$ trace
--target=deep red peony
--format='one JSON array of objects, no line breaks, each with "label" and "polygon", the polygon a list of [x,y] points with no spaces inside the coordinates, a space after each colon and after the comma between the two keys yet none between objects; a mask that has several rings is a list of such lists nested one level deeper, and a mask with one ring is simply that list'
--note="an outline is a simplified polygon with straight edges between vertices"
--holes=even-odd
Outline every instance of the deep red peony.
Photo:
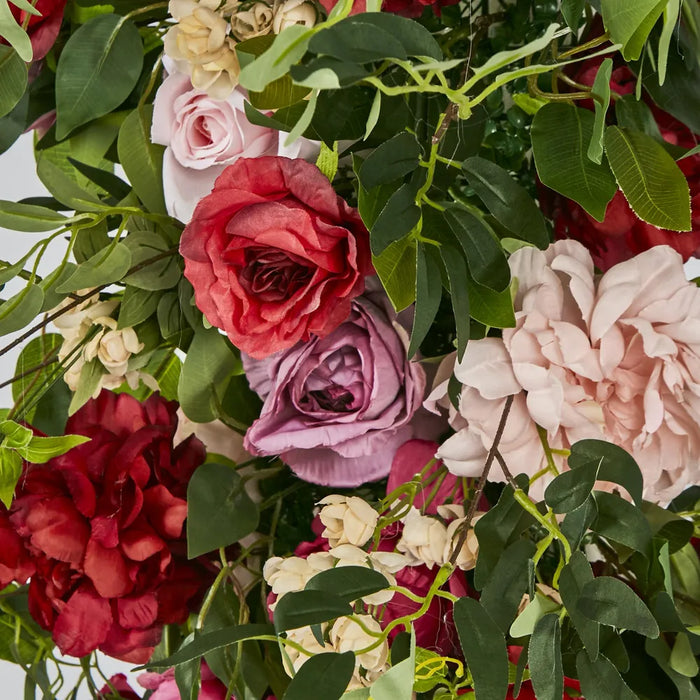
[{"label": "deep red peony", "polygon": [[368,234],[357,212],[337,196],[328,180],[317,167],[303,160],[270,156],[253,159],[240,159],[225,170],[216,181],[212,193],[200,200],[181,238],[180,251],[185,259],[185,275],[194,287],[197,305],[213,325],[224,330],[235,346],[256,358],[262,358],[309,339],[310,335],[326,336],[349,316],[352,299],[364,291],[364,277],[372,272]]},{"label": "deep red peony", "polygon": [[[52,47],[59,33],[67,0],[37,0],[33,5],[42,14],[38,15],[30,15],[27,30],[33,50],[32,60],[36,61],[44,57]],[[10,10],[18,24],[23,25],[27,15],[26,11],[22,10],[14,4],[9,3]]]},{"label": "deep red peony", "polygon": [[[669,245],[681,254],[684,260],[700,254],[700,153],[677,161],[688,181],[691,196],[692,230],[687,232],[679,232],[660,229],[639,219],[630,207],[621,191],[617,191],[607,208],[604,221],[598,222],[576,203],[542,187],[541,202],[543,208],[553,220],[557,239],[572,238],[581,242],[590,250],[597,267],[604,271],[656,245]],[[651,109],[662,136],[668,143],[690,149],[696,145],[696,137],[687,127],[667,113],[650,104]],[[632,94],[635,89],[636,79],[626,64],[613,68],[610,84],[611,90],[618,95]],[[577,73],[571,77],[577,82],[586,85],[592,85],[602,58],[584,61]],[[578,103],[593,110],[593,102],[589,100]]]},{"label": "deep red peony", "polygon": [[[51,634],[62,653],[81,657],[98,648],[111,656],[137,663],[145,662],[160,639],[162,624],[183,622],[210,580],[210,574],[198,564],[187,560],[183,524],[187,514],[186,493],[188,479],[205,458],[204,445],[193,436],[173,448],[177,405],[155,394],[142,404],[129,395],[104,391],[69,418],[66,432],[88,436],[92,440],[43,465],[25,465],[8,517],[12,530],[0,525],[0,587],[13,580],[24,583],[29,575],[29,612]],[[18,536],[25,552],[18,552]]]}]

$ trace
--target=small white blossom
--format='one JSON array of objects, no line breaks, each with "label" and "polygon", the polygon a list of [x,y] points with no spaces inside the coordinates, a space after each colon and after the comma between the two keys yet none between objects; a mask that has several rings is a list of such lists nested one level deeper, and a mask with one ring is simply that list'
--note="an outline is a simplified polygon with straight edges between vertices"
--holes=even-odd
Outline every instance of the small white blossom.
[{"label": "small white blossom", "polygon": [[286,593],[303,590],[310,579],[321,571],[332,568],[334,561],[332,557],[326,552],[311,553],[307,558],[295,557],[274,557],[267,560],[263,567],[263,576],[274,594],[280,596]]},{"label": "small white blossom", "polygon": [[445,561],[444,554],[447,541],[447,528],[439,519],[421,514],[417,509],[412,507],[408,514],[403,520],[404,526],[401,537],[396,548],[410,557],[412,565],[424,564],[431,569],[436,565],[441,566]]},{"label": "small white blossom", "polygon": [[[389,649],[386,639],[373,649],[357,654],[360,651],[370,646],[378,639],[369,634],[354,620],[348,617],[336,619],[329,633],[329,639],[334,651],[341,653],[349,651],[356,653],[356,665],[354,675],[348,689],[368,686],[389,668],[387,662]],[[375,618],[369,615],[356,615],[368,630],[377,633],[381,632],[381,626]]]},{"label": "small white blossom", "polygon": [[325,528],[321,535],[328,539],[330,546],[334,547],[344,544],[349,544],[361,547],[373,536],[379,514],[364,500],[355,496],[348,497],[337,495],[330,495],[318,502],[324,506],[318,515]]}]

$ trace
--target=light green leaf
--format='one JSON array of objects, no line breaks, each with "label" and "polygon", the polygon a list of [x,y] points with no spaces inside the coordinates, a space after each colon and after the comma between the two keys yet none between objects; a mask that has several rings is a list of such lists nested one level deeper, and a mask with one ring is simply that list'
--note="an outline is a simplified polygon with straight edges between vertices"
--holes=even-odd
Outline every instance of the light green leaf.
[{"label": "light green leaf", "polygon": [[593,135],[594,116],[591,112],[565,103],[549,103],[538,111],[533,121],[531,133],[535,163],[540,180],[548,187],[577,202],[598,221],[604,220],[607,205],[617,190],[615,179],[607,163],[597,165],[587,157],[586,151]]},{"label": "light green leaf", "polygon": [[332,183],[338,169],[338,142],[333,142],[333,148],[329,148],[324,142],[321,142],[320,152],[315,164],[328,179]]},{"label": "light green leaf", "polygon": [[509,635],[514,638],[525,637],[531,635],[538,621],[548,614],[558,610],[561,606],[536,590],[535,596],[525,607],[512,624],[509,631]]},{"label": "light green leaf", "polygon": [[381,107],[381,93],[378,89],[375,94],[367,121],[363,140],[367,140],[377,123],[380,115]]},{"label": "light green leaf", "polygon": [[679,19],[682,4],[682,0],[668,0],[663,12],[663,28],[659,39],[657,64],[659,84],[661,86],[664,84],[666,76],[669,49],[674,30]]},{"label": "light green leaf", "polygon": [[67,220],[65,216],[51,209],[45,207],[4,200],[0,200],[0,227],[15,231],[30,232],[52,231],[57,229]]},{"label": "light green leaf", "polygon": [[131,21],[113,14],[105,14],[97,16],[78,28],[70,37],[61,53],[56,72],[56,137],[61,140],[77,127],[112,111],[122,103],[133,89],[140,75],[143,62],[143,48],[138,29]]},{"label": "light green leaf", "polygon": [[631,2],[627,0],[601,0],[601,7],[604,24],[610,35],[612,41],[622,45],[622,52],[626,61],[638,60],[648,35],[665,7],[667,0],[635,0]]},{"label": "light green leaf", "polygon": [[22,469],[22,459],[13,449],[5,448],[0,448],[0,501],[9,509],[12,503],[15,487],[21,475]]},{"label": "light green leaf", "polygon": [[678,633],[673,646],[669,660],[670,666],[678,673],[689,678],[695,677],[698,672],[698,664],[691,647],[688,635],[684,633]]},{"label": "light green leaf", "polygon": [[27,66],[16,50],[8,46],[0,45],[0,117],[7,115],[18,103],[24,94],[27,86]]},{"label": "light green leaf", "polygon": [[90,399],[97,389],[100,384],[101,377],[106,371],[103,365],[96,359],[84,364],[81,370],[77,389],[73,395],[68,410],[69,415],[72,415]]},{"label": "light green leaf", "polygon": [[607,112],[611,97],[610,84],[613,63],[611,58],[605,58],[600,65],[593,83],[591,94],[594,99],[595,116],[592,134],[587,153],[588,158],[601,165],[604,150],[603,139]]},{"label": "light green leaf", "polygon": [[161,291],[152,291],[139,288],[131,285],[126,285],[119,309],[118,324],[118,328],[126,328],[135,326],[143,322],[156,312],[161,295]]},{"label": "light green leaf", "polygon": [[475,282],[469,274],[467,280],[471,317],[485,325],[500,328],[515,327],[515,319],[510,288],[500,292],[496,292]]},{"label": "light green leaf", "polygon": [[411,700],[414,680],[416,651],[415,631],[411,627],[410,649],[408,657],[403,660],[383,673],[371,686],[371,696],[373,700]]},{"label": "light green leaf", "polygon": [[619,185],[633,210],[643,220],[657,227],[678,231],[691,231],[689,187],[684,174],[666,150],[652,138],[642,133],[613,126],[607,128],[605,135],[605,150],[611,167]]},{"label": "light green leaf", "polygon": [[285,146],[289,146],[301,136],[311,123],[315,112],[319,93],[319,90],[314,90],[308,100],[304,111],[288,135],[285,141]]},{"label": "light green leaf", "polygon": [[[182,274],[176,255],[170,255],[148,265],[142,269],[125,276],[124,281],[130,285],[151,291],[157,291],[171,288],[177,285],[181,278]],[[167,252],[171,248],[163,237],[155,232],[143,231],[133,231],[124,239],[124,243],[131,252],[131,258],[130,269]]]},{"label": "light green leaf", "polygon": [[30,40],[26,32],[18,25],[13,16],[8,5],[7,0],[0,0],[0,35],[15,49],[22,60],[26,62],[31,62],[33,55],[33,51]]},{"label": "light green leaf", "polygon": [[105,250],[100,251],[85,262],[80,264],[66,281],[57,288],[58,293],[63,292],[67,293],[86,288],[98,287],[122,279],[131,266],[131,253],[128,247],[121,241]]},{"label": "light green leaf", "polygon": [[40,286],[34,284],[30,284],[8,300],[0,304],[0,336],[22,329],[39,315],[43,303],[44,293]]},{"label": "light green leaf", "polygon": [[153,143],[150,137],[153,109],[153,105],[146,105],[134,110],[124,121],[119,131],[117,146],[120,161],[129,180],[139,198],[152,213],[166,213],[162,181],[162,168],[164,147]]},{"label": "light green leaf", "polygon": [[33,437],[28,445],[16,450],[26,461],[37,464],[41,464],[46,462],[53,458],[64,454],[73,448],[79,445],[90,441],[90,438],[82,435],[65,435],[56,437]]},{"label": "light green leaf", "polygon": [[32,439],[33,435],[32,430],[19,424],[12,420],[3,420],[0,424],[0,432],[3,436],[2,443],[5,447],[16,449],[28,446]]},{"label": "light green leaf", "polygon": [[102,211],[105,207],[95,195],[82,188],[72,179],[54,162],[49,154],[39,150],[37,157],[37,174],[40,180],[57,200],[68,208],[84,212],[91,212]]},{"label": "light green leaf", "polygon": [[406,238],[401,239],[390,244],[380,255],[372,257],[374,267],[394,308],[398,312],[408,307],[415,299],[416,259],[416,251],[415,242]]}]

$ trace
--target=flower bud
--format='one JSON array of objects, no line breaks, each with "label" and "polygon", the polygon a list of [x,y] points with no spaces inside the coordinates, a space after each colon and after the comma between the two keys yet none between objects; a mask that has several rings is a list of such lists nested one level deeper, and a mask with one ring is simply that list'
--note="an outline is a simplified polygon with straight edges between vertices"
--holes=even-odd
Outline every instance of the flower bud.
[{"label": "flower bud", "polygon": [[[357,652],[373,644],[377,639],[367,633],[357,622],[350,618],[344,617],[336,620],[331,629],[329,635],[330,642],[335,652],[342,653],[349,651]],[[356,655],[356,668],[349,689],[367,686],[387,669],[388,651],[388,644],[385,639],[381,644],[369,651]],[[356,615],[365,627],[373,632],[381,633],[381,627],[375,618],[369,615]],[[362,668],[365,673],[359,673]]]},{"label": "flower bud", "polygon": [[273,23],[273,10],[270,6],[263,2],[257,2],[246,9],[235,13],[231,18],[231,30],[234,37],[240,41],[244,41],[252,38],[269,34],[271,32]]},{"label": "flower bud", "polygon": [[317,14],[315,7],[310,3],[303,0],[276,0],[274,8],[273,33],[278,34],[288,27],[293,25],[300,24],[308,27],[312,27],[316,24]]},{"label": "flower bud", "polygon": [[444,556],[447,540],[447,529],[441,521],[433,517],[423,515],[415,508],[411,508],[408,515],[403,519],[404,525],[401,537],[397,545],[397,549],[412,558],[411,565],[424,564],[430,569],[435,565],[441,566],[445,561]]},{"label": "flower bud", "polygon": [[337,495],[330,495],[319,502],[323,507],[320,512],[319,517],[325,528],[321,535],[328,539],[330,546],[334,547],[344,544],[350,544],[361,547],[373,536],[379,514],[363,499],[354,496],[348,497]]}]

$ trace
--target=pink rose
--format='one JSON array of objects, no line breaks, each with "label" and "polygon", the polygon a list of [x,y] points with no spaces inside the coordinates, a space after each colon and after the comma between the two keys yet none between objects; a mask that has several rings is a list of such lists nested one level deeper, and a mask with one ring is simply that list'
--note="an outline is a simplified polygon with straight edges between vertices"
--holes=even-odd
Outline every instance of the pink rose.
[{"label": "pink rose", "polygon": [[325,338],[314,337],[260,363],[244,361],[251,386],[265,399],[261,415],[248,430],[244,444],[251,454],[278,455],[304,480],[337,487],[356,486],[388,475],[396,449],[414,434],[413,418],[423,399],[425,376],[420,364],[406,360],[405,334],[394,326],[388,313],[365,297],[354,302],[349,318]]},{"label": "pink rose", "polygon": [[224,330],[233,344],[253,357],[262,358],[309,339],[312,334],[324,337],[347,318],[353,299],[364,290],[364,277],[372,272],[368,234],[357,212],[336,194],[328,180],[317,167],[302,160],[263,156],[255,159],[242,158],[226,168],[216,181],[213,192],[199,202],[192,220],[181,236],[180,251],[185,259],[185,275],[194,287],[196,302],[211,324]]},{"label": "pink rose", "polygon": [[[464,384],[460,406],[461,430],[437,451],[451,470],[460,474],[476,465],[453,457],[460,448],[464,453],[473,439],[469,427],[483,420],[485,406],[491,403],[496,414],[504,396],[515,394],[513,418],[518,422],[529,416],[531,422],[520,429],[531,432],[530,446],[534,451],[535,437],[532,428],[536,422],[546,430],[551,447],[567,447],[582,438],[602,438],[623,447],[637,460],[644,475],[646,500],[667,501],[700,478],[700,289],[686,280],[680,255],[666,246],[657,246],[615,266],[602,276],[595,277],[591,255],[576,241],[558,241],[543,252],[527,247],[510,256],[511,270],[519,285],[515,302],[517,327],[504,330],[502,341],[487,339],[472,343],[454,373]],[[543,455],[525,458],[514,453],[506,439],[501,450],[512,471],[534,474],[544,465]],[[477,363],[469,363],[468,354],[486,343],[490,346]],[[493,439],[496,424],[484,444],[485,451]]]},{"label": "pink rose", "polygon": [[155,97],[152,132],[152,142],[166,146],[163,164],[163,183],[168,213],[184,222],[190,221],[197,202],[211,191],[216,179],[226,167],[242,157],[255,158],[264,155],[283,155],[289,157],[314,157],[318,150],[318,145],[300,137],[289,148],[282,145],[289,134],[250,123],[245,115],[244,105],[247,95],[241,88],[236,88],[225,101],[213,99],[204,91],[193,88],[188,76],[175,72],[164,80]]},{"label": "pink rose", "polygon": [[[139,685],[146,689],[154,692],[149,696],[150,700],[180,700],[180,695],[174,675],[174,669],[169,669],[162,674],[149,672],[141,674],[138,678]],[[201,685],[197,700],[226,700],[226,687],[214,674],[209,668],[206,663],[202,662],[200,671],[201,677]],[[234,696],[230,695],[231,700],[234,700]]]}]

